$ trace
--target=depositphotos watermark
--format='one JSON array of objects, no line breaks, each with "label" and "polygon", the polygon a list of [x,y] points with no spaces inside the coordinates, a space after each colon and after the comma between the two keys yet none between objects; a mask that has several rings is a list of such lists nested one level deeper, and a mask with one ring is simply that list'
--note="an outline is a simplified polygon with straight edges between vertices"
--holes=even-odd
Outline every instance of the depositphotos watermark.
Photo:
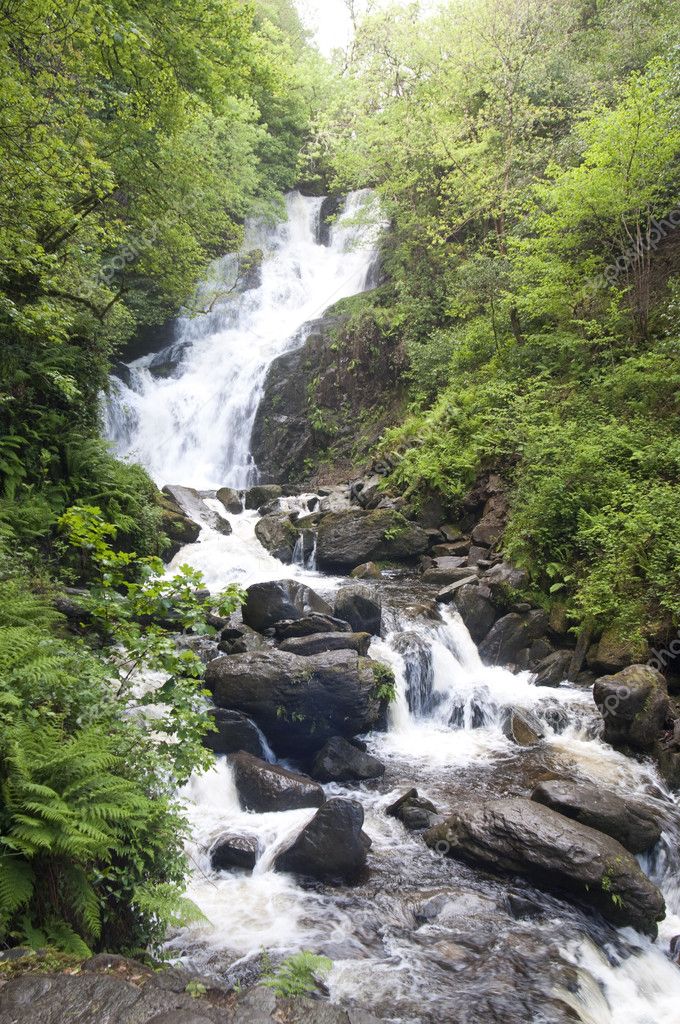
[{"label": "depositphotos watermark", "polygon": [[646,231],[642,233],[638,230],[638,237],[634,240],[631,235],[631,243],[614,262],[608,264],[602,272],[590,278],[583,288],[584,294],[593,295],[607,286],[615,285],[620,276],[629,272],[634,265],[640,258],[656,251],[662,242],[680,228],[680,207],[676,207],[660,219],[652,218]]}]

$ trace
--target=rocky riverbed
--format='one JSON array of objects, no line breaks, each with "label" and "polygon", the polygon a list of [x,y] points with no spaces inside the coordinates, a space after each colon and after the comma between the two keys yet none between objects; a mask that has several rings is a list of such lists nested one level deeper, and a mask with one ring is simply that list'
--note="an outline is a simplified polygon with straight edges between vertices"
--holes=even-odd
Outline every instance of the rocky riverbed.
[{"label": "rocky riverbed", "polygon": [[[16,978],[3,973],[0,1024],[100,1024],[176,1024],[297,1022],[431,1024],[435,1021],[558,1024],[643,1024],[673,1021],[680,996],[680,970],[676,964],[680,930],[680,814],[674,792],[676,710],[665,679],[650,666],[606,663],[522,596],[523,574],[497,554],[499,502],[494,492],[481,499],[472,522],[462,526],[410,522],[397,502],[369,484],[314,494],[274,485],[215,493],[167,487],[167,513],[184,544],[169,567],[186,562],[202,570],[211,591],[235,580],[247,589],[244,607],[229,620],[212,617],[216,638],[180,637],[204,658],[214,731],[205,740],[217,755],[214,769],[192,779],[182,794],[192,826],[190,895],[205,917],[167,937],[172,970],[157,976],[134,962],[96,959],[73,972],[32,970]],[[328,957],[333,965],[312,998],[285,999],[257,982],[301,950]],[[319,557],[334,575],[316,569]]]},{"label": "rocky riverbed", "polygon": [[[232,536],[205,528],[198,543],[184,548],[180,557],[207,572],[213,586],[238,578],[249,593],[242,614],[225,625],[220,649],[206,650],[206,680],[220,716],[229,716],[231,732],[210,741],[221,755],[213,772],[189,784],[186,795],[195,830],[192,852],[197,868],[191,891],[211,923],[185,930],[170,941],[174,956],[232,983],[254,980],[262,946],[280,957],[303,948],[330,956],[335,965],[327,982],[330,999],[392,1021],[582,1021],[595,1022],[666,1020],[680,983],[669,948],[680,927],[677,878],[680,820],[661,754],[674,759],[674,702],[656,671],[603,660],[520,596],[523,574],[496,554],[503,508],[487,484],[468,528],[406,521],[398,502],[344,487],[302,496],[272,484],[240,500],[259,511],[226,512]],[[221,868],[224,847],[246,838],[249,862]],[[248,793],[257,774],[267,797],[255,810]],[[272,531],[292,542],[261,549]],[[241,747],[250,751],[246,785]],[[274,759],[287,774],[272,780]]]}]

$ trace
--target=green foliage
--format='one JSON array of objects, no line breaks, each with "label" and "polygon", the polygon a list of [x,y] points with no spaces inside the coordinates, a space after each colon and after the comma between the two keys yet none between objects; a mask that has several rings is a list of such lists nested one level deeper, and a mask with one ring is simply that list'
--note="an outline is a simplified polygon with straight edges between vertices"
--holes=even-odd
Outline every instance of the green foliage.
[{"label": "green foliage", "polygon": [[0,335],[0,529],[26,544],[49,544],[57,517],[76,500],[100,506],[111,523],[127,522],[129,546],[158,555],[162,549],[151,485],[139,469],[117,465],[98,439],[100,402],[115,351],[145,325],[165,322],[182,307],[191,311],[196,283],[213,257],[239,247],[247,214],[274,216],[281,210],[280,190],[293,186],[299,151],[324,78],[321,63],[305,43],[291,0],[253,4],[232,0],[138,0],[82,5],[76,0],[28,0],[0,12]]},{"label": "green foliage", "polygon": [[372,661],[371,666],[374,678],[376,696],[382,701],[389,703],[393,702],[396,698],[396,683],[393,670],[388,666],[384,664]]},{"label": "green foliage", "polygon": [[[197,595],[203,583],[200,573],[184,566],[175,578],[165,580],[159,560],[112,548],[118,530],[104,520],[96,506],[73,506],[61,518],[62,529],[93,582],[88,596],[83,598],[83,616],[100,645],[95,653],[84,641],[59,636],[61,617],[15,573],[0,581],[0,941],[52,947],[83,956],[97,947],[139,951],[161,942],[168,925],[195,919],[198,912],[182,895],[186,867],[182,847],[186,827],[173,795],[194,769],[208,767],[212,757],[201,742],[208,725],[201,662],[190,649],[179,649],[169,630],[207,633],[206,608]],[[214,606],[227,615],[237,607],[243,596],[235,587],[214,598]]]},{"label": "green foliage", "polygon": [[194,979],[192,979],[186,986],[185,990],[192,998],[197,999],[202,997],[206,994],[207,990],[206,986],[200,982]]},{"label": "green foliage", "polygon": [[[81,955],[96,947],[139,949],[161,940],[167,922],[177,913],[185,869],[182,841],[185,826],[171,795],[176,784],[170,764],[139,726],[116,704],[107,666],[79,641],[61,639],[53,630],[60,622],[45,599],[32,595],[20,578],[0,580],[0,937],[3,942],[55,947]],[[165,902],[149,902],[154,889],[165,895]]]},{"label": "green foliage", "polygon": [[302,951],[284,960],[275,971],[270,971],[263,976],[263,984],[276,992],[277,996],[288,998],[305,995],[314,992],[318,989],[317,977],[325,975],[332,969],[333,963],[328,957],[316,955],[308,951]]},{"label": "green foliage", "polygon": [[[87,560],[87,576],[91,583],[83,605],[105,646],[104,655],[118,678],[117,699],[131,700],[145,713],[151,713],[159,748],[173,765],[177,777],[182,783],[196,767],[207,767],[212,757],[201,743],[206,730],[205,702],[206,692],[199,687],[204,665],[192,650],[178,648],[174,634],[187,631],[197,635],[212,635],[216,631],[205,622],[206,607],[197,595],[203,587],[202,574],[185,564],[173,578],[165,579],[163,564],[155,557],[139,557],[132,551],[114,551],[110,543],[116,533],[115,527],[105,521],[97,507],[73,506],[59,520],[71,548],[78,552],[81,562]],[[233,585],[211,598],[210,605],[223,615],[229,615],[241,604],[245,596],[241,588]],[[136,699],[132,696],[141,685],[144,693]],[[152,677],[153,685],[145,684]]]},{"label": "green foliage", "polygon": [[511,519],[504,543],[507,554],[530,571],[533,591],[566,603],[570,619],[633,641],[672,633],[680,620],[677,413],[679,237],[680,134],[678,129],[680,16],[677,3],[631,0],[584,5],[580,0],[450,0],[440,12],[423,18],[415,5],[395,5],[363,20],[332,101],[319,118],[313,159],[325,161],[337,187],[373,185],[391,222],[383,259],[389,278],[381,315],[407,354],[411,415],[382,436],[377,452],[390,470],[387,484],[415,505],[432,490],[442,495],[453,512],[482,471],[499,470],[511,485]]}]

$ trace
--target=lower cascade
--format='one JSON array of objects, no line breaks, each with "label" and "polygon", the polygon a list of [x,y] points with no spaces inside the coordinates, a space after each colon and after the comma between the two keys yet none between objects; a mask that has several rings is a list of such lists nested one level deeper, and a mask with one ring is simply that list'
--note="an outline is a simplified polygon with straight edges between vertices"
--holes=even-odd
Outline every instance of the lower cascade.
[{"label": "lower cascade", "polygon": [[[320,240],[322,201],[294,194],[287,198],[288,220],[275,230],[251,228],[251,243],[265,250],[258,283],[199,319],[179,322],[174,346],[176,361],[168,377],[154,372],[154,355],[130,363],[127,383],[116,383],[105,415],[119,454],[138,458],[160,483],[181,482],[206,509],[197,541],[180,548],[167,572],[184,563],[200,570],[212,592],[234,581],[246,588],[276,580],[298,585],[285,599],[306,601],[303,620],[317,619],[307,635],[279,619],[256,629],[239,625],[233,675],[246,683],[237,708],[215,692],[219,729],[247,728],[239,761],[220,753],[212,770],[191,779],[182,793],[192,827],[189,855],[194,868],[188,894],[205,917],[168,937],[168,955],[194,969],[240,986],[257,978],[263,950],[279,959],[307,949],[333,962],[326,983],[331,1000],[401,1024],[447,1021],[613,1024],[671,1024],[680,1003],[680,972],[666,952],[680,929],[680,810],[650,761],[627,758],[601,740],[601,721],[589,689],[575,685],[535,686],[531,672],[486,665],[454,605],[435,604],[436,589],[406,569],[376,570],[366,587],[378,609],[378,623],[340,621],[334,613],[336,596],[349,581],[317,570],[317,541],[314,529],[293,530],[287,565],[263,547],[255,530],[263,515],[233,499],[229,512],[216,497],[218,487],[245,488],[257,481],[248,443],[267,371],[275,356],[302,342],[306,324],[337,299],[368,286],[376,239],[363,240],[352,218],[371,201],[369,192],[351,195],[324,246]],[[328,747],[281,750],[248,704],[248,669],[279,657],[294,681],[341,677],[344,666],[354,665],[360,691],[365,654],[393,672],[394,691],[386,714],[360,738],[331,737]],[[623,849],[614,837],[556,816],[553,780],[610,796],[649,809],[650,847]],[[341,880],[290,871],[312,829],[328,843],[329,859],[340,864],[348,832],[333,832],[333,813],[351,801],[352,857]],[[338,495],[293,494],[272,504],[299,518],[313,509],[335,510]],[[626,901],[609,896],[612,875],[596,864],[611,851],[628,884]],[[570,828],[593,854],[579,865],[569,861]],[[309,735],[303,712],[289,720],[281,706],[279,729]],[[220,652],[211,651],[207,679],[220,677]],[[564,835],[546,839],[555,820],[563,822]],[[242,781],[254,772],[253,793]],[[299,780],[310,771],[321,781]]]},{"label": "lower cascade", "polygon": [[[679,850],[680,818],[675,801],[649,763],[632,761],[602,742],[591,692],[567,684],[549,688],[533,686],[530,673],[485,666],[461,618],[447,605],[437,611],[397,572],[370,586],[383,602],[383,630],[371,640],[370,656],[393,669],[396,688],[385,729],[364,735],[368,752],[385,765],[384,775],[362,782],[325,782],[325,796],[359,801],[364,813],[363,831],[371,841],[367,872],[351,885],[310,882],[277,867],[277,861],[316,816],[317,806],[260,812],[243,808],[230,760],[222,755],[209,773],[192,779],[183,794],[193,827],[190,855],[195,868],[189,894],[208,920],[184,929],[169,940],[169,952],[186,964],[234,981],[251,976],[263,948],[282,957],[306,949],[330,957],[334,966],[326,981],[332,1000],[367,1007],[381,1020],[412,1022],[485,1020],[645,1024],[672,1020],[680,993],[680,973],[664,952],[680,928]],[[619,927],[521,876],[485,872],[428,848],[404,815],[394,816],[393,807],[407,791],[417,790],[421,828],[466,805],[527,795],[546,778],[569,779],[646,803],[662,820],[661,839],[638,859],[643,871],[663,892],[667,908],[656,943],[641,930]],[[175,558],[204,570],[212,588],[234,578],[244,585],[287,579],[313,588],[330,606],[346,581],[307,568],[301,558],[286,567],[262,549],[255,535],[258,512],[225,515],[233,527],[229,536],[204,526],[198,542],[183,549]],[[251,868],[216,868],[210,856],[222,840],[247,836],[254,852]],[[519,714],[540,734],[540,742],[523,746],[509,738],[508,719]]]}]

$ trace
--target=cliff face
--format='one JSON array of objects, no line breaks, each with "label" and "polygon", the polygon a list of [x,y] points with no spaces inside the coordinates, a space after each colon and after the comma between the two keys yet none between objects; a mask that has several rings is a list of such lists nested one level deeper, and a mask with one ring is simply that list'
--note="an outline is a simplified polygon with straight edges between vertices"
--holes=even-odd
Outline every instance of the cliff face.
[{"label": "cliff face", "polygon": [[272,481],[298,482],[314,479],[330,483],[354,475],[365,465],[371,448],[385,427],[397,421],[402,410],[402,394],[394,347],[379,343],[367,328],[340,305],[314,324],[302,346],[281,356],[272,363],[266,379],[264,393],[256,416],[251,443],[251,451],[263,478]]},{"label": "cliff face", "polygon": [[273,480],[299,481],[306,475],[305,470],[318,457],[321,441],[310,420],[310,386],[320,373],[325,348],[330,342],[330,328],[338,320],[331,318],[315,322],[306,342],[299,348],[280,356],[272,363],[266,379],[264,393],[256,416],[251,443],[252,454],[263,477]]}]

